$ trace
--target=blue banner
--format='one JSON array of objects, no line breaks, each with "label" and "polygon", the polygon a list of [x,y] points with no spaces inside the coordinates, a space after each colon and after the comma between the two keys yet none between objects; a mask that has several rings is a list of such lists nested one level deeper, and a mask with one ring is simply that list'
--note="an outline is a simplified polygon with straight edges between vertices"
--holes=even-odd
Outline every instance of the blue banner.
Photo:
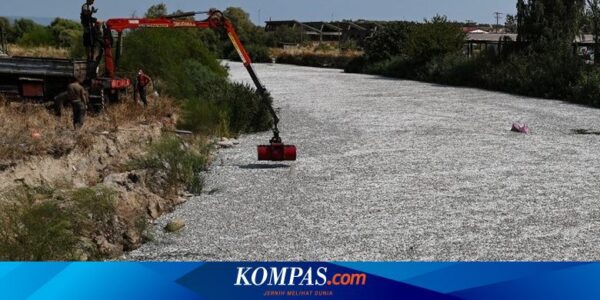
[{"label": "blue banner", "polygon": [[68,263],[0,263],[0,299],[208,299],[433,299],[600,299],[600,263],[381,263],[220,263]]}]

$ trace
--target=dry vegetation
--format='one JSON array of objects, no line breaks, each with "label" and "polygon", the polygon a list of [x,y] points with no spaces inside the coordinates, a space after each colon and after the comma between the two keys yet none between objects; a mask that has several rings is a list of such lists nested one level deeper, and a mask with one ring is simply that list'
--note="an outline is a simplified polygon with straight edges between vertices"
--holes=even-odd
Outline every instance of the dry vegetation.
[{"label": "dry vegetation", "polygon": [[174,128],[178,109],[170,99],[161,99],[146,108],[131,101],[125,101],[119,104],[108,107],[105,112],[94,116],[88,114],[85,125],[80,131],[74,131],[72,124],[72,114],[69,107],[65,107],[61,118],[55,116],[48,106],[41,104],[6,102],[2,101],[0,108],[0,129],[3,133],[0,137],[0,162],[19,160],[32,156],[51,155],[57,158],[69,153],[74,147],[88,148],[93,141],[93,136],[108,132],[112,132],[142,124],[160,123],[170,128]]},{"label": "dry vegetation", "polygon": [[325,44],[320,45],[294,49],[271,49],[271,56],[275,58],[277,63],[291,64],[296,65],[318,67],[345,68],[348,63],[354,59],[362,55],[362,52],[357,50],[340,50]]},{"label": "dry vegetation", "polygon": [[329,49],[320,49],[316,46],[310,46],[312,47],[296,48],[289,49],[275,48],[270,48],[271,56],[278,57],[282,55],[293,55],[297,56],[310,55],[318,54],[319,55],[331,57],[357,57],[363,54],[363,51],[357,50],[350,50],[344,51],[333,48]]},{"label": "dry vegetation", "polygon": [[33,47],[23,47],[15,44],[11,44],[7,46],[9,55],[14,56],[42,57],[63,58],[69,58],[70,53],[69,49],[63,48],[59,48],[47,46]]}]

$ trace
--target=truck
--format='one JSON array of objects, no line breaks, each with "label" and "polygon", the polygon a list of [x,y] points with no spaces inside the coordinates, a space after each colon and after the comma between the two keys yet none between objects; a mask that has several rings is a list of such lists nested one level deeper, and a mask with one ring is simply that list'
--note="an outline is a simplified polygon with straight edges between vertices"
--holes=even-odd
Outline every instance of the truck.
[{"label": "truck", "polygon": [[116,101],[120,95],[130,84],[129,79],[114,79],[101,76],[98,66],[101,62],[75,59],[65,59],[46,57],[35,57],[11,56],[8,52],[4,33],[0,29],[0,96],[9,101],[23,101],[44,102],[53,101],[54,97],[65,91],[68,84],[75,78],[83,84],[89,92],[93,108],[100,109],[107,101]]},{"label": "truck", "polygon": [[27,100],[48,101],[63,91],[73,78],[76,78],[83,82],[92,76],[87,61],[65,59],[34,57],[18,57],[4,56],[0,58],[0,91],[6,99],[11,100],[25,99]]}]

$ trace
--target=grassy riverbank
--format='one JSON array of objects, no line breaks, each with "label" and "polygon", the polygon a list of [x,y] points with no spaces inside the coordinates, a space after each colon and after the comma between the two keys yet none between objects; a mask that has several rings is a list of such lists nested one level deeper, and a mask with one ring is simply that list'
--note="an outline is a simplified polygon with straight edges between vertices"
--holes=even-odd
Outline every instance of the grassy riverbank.
[{"label": "grassy riverbank", "polygon": [[314,67],[335,68],[343,69],[354,59],[362,55],[362,51],[352,50],[343,51],[326,45],[319,46],[297,49],[291,49],[287,50],[275,48],[271,49],[271,55],[277,63]]},{"label": "grassy riverbank", "polygon": [[374,74],[398,78],[450,85],[475,87],[535,97],[557,99],[594,106],[600,106],[600,69],[595,65],[586,63],[583,58],[574,53],[572,45],[577,30],[570,29],[564,24],[548,28],[541,33],[535,31],[540,26],[522,27],[522,37],[528,37],[526,41],[501,41],[498,50],[484,51],[476,57],[469,58],[463,53],[465,36],[460,28],[450,23],[443,17],[436,17],[423,24],[409,24],[401,23],[393,24],[378,32],[372,37],[364,55],[355,59],[345,67],[346,72]]}]

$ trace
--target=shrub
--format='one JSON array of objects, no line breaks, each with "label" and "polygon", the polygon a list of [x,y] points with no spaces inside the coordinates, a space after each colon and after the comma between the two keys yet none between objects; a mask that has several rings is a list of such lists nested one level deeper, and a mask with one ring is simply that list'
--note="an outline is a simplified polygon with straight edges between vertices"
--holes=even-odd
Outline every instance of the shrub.
[{"label": "shrub", "polygon": [[368,63],[368,59],[367,59],[366,55],[361,55],[350,60],[346,66],[345,65],[344,71],[347,73],[361,73],[365,72],[365,69]]},{"label": "shrub", "polygon": [[[267,129],[270,117],[260,99],[250,87],[228,82],[226,70],[220,65],[216,59],[200,42],[198,32],[194,30],[175,30],[146,29],[133,32],[126,38],[127,49],[123,65],[126,73],[132,74],[139,68],[146,70],[150,75],[163,82],[160,87],[165,90],[158,91],[181,100],[183,116],[179,123],[185,128],[197,132],[225,135],[262,130]],[[268,50],[263,47],[257,47],[254,53],[259,53],[263,56],[268,56]],[[266,58],[254,58],[260,60]]]},{"label": "shrub", "polygon": [[220,135],[225,136],[229,134],[228,130],[222,131],[219,124],[228,122],[221,113],[221,111],[216,102],[205,99],[196,99],[192,100],[187,100],[183,105],[183,114],[179,125],[183,128],[194,132],[203,133],[211,135]]},{"label": "shrub", "polygon": [[294,53],[289,53],[283,52],[277,56],[276,61],[280,63],[304,66],[319,67],[335,68],[339,68],[344,69],[354,58],[354,56],[344,55],[338,55],[338,53],[325,53],[321,52],[317,53],[312,51],[308,52]]},{"label": "shrub", "polygon": [[315,52],[326,52],[335,51],[336,49],[330,45],[325,43],[319,43],[314,49]]},{"label": "shrub", "polygon": [[19,39],[17,43],[22,46],[26,46],[30,47],[35,46],[56,46],[56,41],[51,30],[49,28],[41,26],[36,24],[36,26],[31,29],[23,34],[23,36]]},{"label": "shrub", "polygon": [[164,134],[161,139],[153,143],[149,146],[147,154],[143,157],[132,162],[132,168],[149,169],[158,172],[163,172],[166,180],[163,189],[162,194],[166,194],[183,186],[189,191],[197,194],[201,192],[203,181],[200,172],[205,171],[208,161],[208,146],[200,140],[191,140],[187,142],[175,135]]},{"label": "shrub", "polygon": [[114,192],[104,188],[92,189],[88,188],[69,191],[59,191],[46,187],[22,187],[4,193],[0,199],[0,260],[16,260],[29,261],[52,260],[77,260],[81,254],[86,254],[92,258],[100,258],[96,248],[86,245],[85,240],[103,232],[107,232],[114,227],[113,218],[115,211]]},{"label": "shrub", "polygon": [[571,87],[580,76],[583,67],[582,63],[575,58],[568,55],[558,53],[532,54],[517,53],[499,61],[490,63],[492,67],[486,72],[482,72],[482,79],[485,83],[487,88],[496,89],[531,96],[548,98],[567,99],[572,95]]},{"label": "shrub", "polygon": [[214,30],[202,30],[198,32],[199,38],[204,46],[212,53],[217,57],[225,57],[224,55],[225,41],[221,39],[221,38],[218,32]]},{"label": "shrub", "polygon": [[196,29],[182,29],[178,30],[154,28],[135,30],[126,36],[124,43],[125,48],[122,65],[122,73],[127,75],[134,76],[137,70],[141,68],[149,74],[166,82],[166,91],[160,91],[182,100],[193,95],[186,94],[186,90],[181,89],[189,79],[186,72],[182,72],[190,62],[194,61],[225,81],[227,74],[224,68],[220,66],[214,55],[210,53],[202,43]]},{"label": "shrub", "polygon": [[48,260],[67,260],[74,259],[77,240],[75,233],[76,228],[69,215],[61,211],[57,203],[50,202],[33,205],[22,206],[16,203],[3,205],[2,212],[0,239],[0,259],[5,260],[35,261]]},{"label": "shrub", "polygon": [[92,233],[106,232],[112,230],[113,217],[115,213],[116,198],[115,197],[116,193],[110,189],[104,188],[80,188],[71,192],[69,196],[74,203],[74,209],[72,212],[75,217],[76,223],[79,229],[83,232],[88,231],[88,235]]},{"label": "shrub", "polygon": [[[56,18],[51,24],[49,28],[53,35],[55,43],[58,47],[63,47],[68,48],[73,47],[75,43],[81,44],[81,38],[83,31],[81,25],[77,22],[65,19],[60,18]],[[79,37],[79,40],[74,40]]]},{"label": "shrub", "polygon": [[394,22],[388,24],[381,30],[376,31],[374,35],[370,38],[368,40],[365,46],[365,54],[369,61],[375,62],[389,59],[394,56],[405,54],[409,36],[412,29],[412,25],[404,22]]},{"label": "shrub", "polygon": [[600,107],[600,70],[596,68],[588,68],[586,72],[582,73],[578,79],[573,85],[573,92],[572,99],[574,102],[586,104],[598,107]]},{"label": "shrub", "polygon": [[340,44],[340,49],[345,52],[350,51],[356,51],[360,50],[360,48],[355,40],[346,40]]},{"label": "shrub", "polygon": [[[545,47],[542,52],[526,43],[503,42],[501,53],[485,52],[475,58],[466,58],[462,52],[464,41],[464,34],[455,25],[448,23],[445,17],[436,17],[424,24],[396,24],[375,34],[371,44],[367,46],[365,55],[350,62],[346,68],[346,72],[361,72],[409,79],[435,82],[443,84],[470,86],[502,91],[530,96],[568,100],[589,105],[600,106],[600,73],[595,66],[586,66],[579,57],[574,56],[570,47]],[[375,51],[379,48],[383,49],[380,54]]]},{"label": "shrub", "polygon": [[406,50],[406,55],[411,59],[416,61],[425,62],[429,61],[436,57],[440,57],[461,52],[464,46],[465,36],[460,27],[448,22],[446,16],[436,16],[423,24],[415,25],[408,35]]},{"label": "shrub", "polygon": [[448,55],[435,57],[425,65],[419,79],[424,80],[454,85],[465,85],[469,86],[476,85],[476,80],[479,69],[479,61],[474,59],[470,59],[461,54],[454,53]]},{"label": "shrub", "polygon": [[[272,60],[270,55],[269,50],[266,46],[255,44],[250,44],[245,46],[246,49],[251,59],[255,63],[270,63]],[[229,59],[233,61],[241,61],[239,55],[235,49],[232,49],[228,56]]]},{"label": "shrub", "polygon": [[5,17],[0,17],[0,33],[4,34],[6,41],[10,43],[14,43],[16,40],[15,41],[15,36],[14,29],[9,19]]},{"label": "shrub", "polygon": [[16,20],[13,23],[12,29],[11,31],[13,35],[9,37],[9,41],[13,42],[17,42],[24,34],[33,30],[37,27],[41,27],[41,26],[37,24],[32,20],[28,19],[21,18]]},{"label": "shrub", "polygon": [[391,58],[383,61],[376,62],[366,66],[365,72],[371,74],[376,74],[393,77],[407,78],[412,79],[416,79],[417,70],[420,66],[413,61],[403,56],[395,56]]},{"label": "shrub", "polygon": [[[228,83],[212,87],[212,94],[187,100],[184,104],[183,114],[181,124],[185,128],[197,132],[202,132],[212,134],[219,134],[225,136],[233,134],[262,131],[270,127],[271,118],[266,106],[260,96],[256,94],[254,89],[246,85],[238,83]],[[268,96],[269,102],[273,101]]]},{"label": "shrub", "polygon": [[71,58],[82,58],[86,57],[86,50],[82,43],[83,37],[83,32],[79,32],[77,33],[71,37],[71,41],[69,45],[69,54]]},{"label": "shrub", "polygon": [[[219,102],[222,103],[223,110],[226,112],[230,131],[235,134],[264,131],[270,128],[271,118],[267,108],[261,96],[257,94],[253,88],[244,84],[238,83],[230,83],[224,93],[219,95]],[[268,93],[266,97],[269,105],[272,105],[272,99]]]}]

